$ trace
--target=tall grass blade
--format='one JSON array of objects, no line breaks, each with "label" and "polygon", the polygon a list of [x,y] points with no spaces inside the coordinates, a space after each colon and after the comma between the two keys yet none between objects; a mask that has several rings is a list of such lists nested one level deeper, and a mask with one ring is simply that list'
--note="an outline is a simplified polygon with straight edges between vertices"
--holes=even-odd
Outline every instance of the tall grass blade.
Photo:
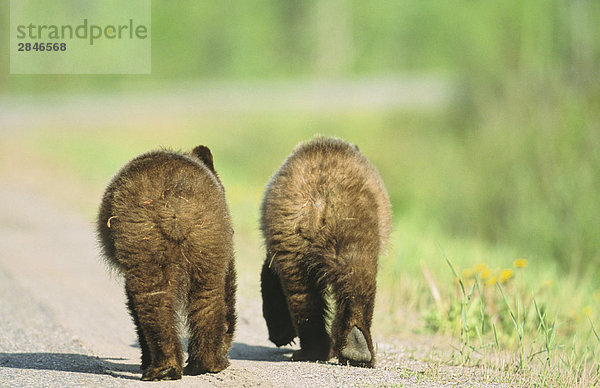
[{"label": "tall grass blade", "polygon": [[451,269],[454,275],[458,281],[460,286],[463,297],[466,297],[466,294],[464,285],[461,278],[458,274],[456,270],[440,246],[438,244],[438,248],[440,251],[445,260]]},{"label": "tall grass blade", "polygon": [[517,331],[519,330],[517,319],[504,292],[502,288],[498,282],[496,285],[500,291],[506,305],[509,311],[510,316],[514,326]]},{"label": "tall grass blade", "polygon": [[588,317],[588,319],[590,323],[592,330],[593,333],[597,341],[600,343],[600,337],[597,332],[593,323],[590,317]]}]

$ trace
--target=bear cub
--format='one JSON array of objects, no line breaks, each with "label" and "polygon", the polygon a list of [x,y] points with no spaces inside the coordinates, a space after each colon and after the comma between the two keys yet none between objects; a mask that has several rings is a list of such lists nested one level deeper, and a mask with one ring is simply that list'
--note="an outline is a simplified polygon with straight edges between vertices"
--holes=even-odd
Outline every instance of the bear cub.
[{"label": "bear cub", "polygon": [[[263,303],[263,315],[266,321],[270,340],[278,346],[288,344],[298,335],[301,348],[293,353],[292,360],[327,360],[336,356],[340,363],[356,366],[375,367],[375,352],[370,331],[375,297],[378,259],[386,244],[391,230],[391,208],[387,192],[378,172],[356,147],[340,139],[317,137],[312,140],[298,145],[267,184],[261,210],[261,226],[267,251],[261,274],[261,288]],[[326,325],[329,294],[332,298],[334,315],[329,334]]]},{"label": "bear cub", "polygon": [[[198,146],[188,154],[159,150],[141,155],[122,167],[109,184],[104,194],[97,219],[97,231],[103,255],[107,263],[123,275],[128,308],[135,324],[142,354],[141,360],[142,380],[157,380],[180,379],[183,373],[196,374],[221,371],[229,366],[227,353],[231,345],[236,322],[235,305],[236,279],[232,239],[233,232],[223,186],[214,168],[212,154],[206,146]],[[182,345],[176,328],[180,311],[182,311],[190,333],[187,364],[184,370]]]}]

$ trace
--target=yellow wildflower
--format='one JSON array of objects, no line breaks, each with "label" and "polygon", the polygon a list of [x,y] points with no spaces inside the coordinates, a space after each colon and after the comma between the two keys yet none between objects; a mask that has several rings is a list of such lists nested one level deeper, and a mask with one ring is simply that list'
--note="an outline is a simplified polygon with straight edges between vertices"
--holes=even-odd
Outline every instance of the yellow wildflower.
[{"label": "yellow wildflower", "polygon": [[473,269],[475,274],[481,273],[483,270],[487,269],[487,265],[482,263],[478,263],[474,265]]},{"label": "yellow wildflower", "polygon": [[491,276],[486,282],[486,286],[494,286],[497,282],[497,277],[495,276]]},{"label": "yellow wildflower", "polygon": [[582,313],[586,316],[588,317],[591,316],[593,311],[591,306],[587,305],[582,309]]},{"label": "yellow wildflower", "polygon": [[462,272],[463,279],[464,278],[468,279],[473,277],[474,273],[472,269],[468,268],[464,269]]},{"label": "yellow wildflower", "polygon": [[490,270],[486,268],[482,270],[480,275],[481,279],[485,279],[483,280],[490,278],[490,277],[492,274],[491,270]]},{"label": "yellow wildflower", "polygon": [[523,268],[527,266],[528,262],[526,259],[521,258],[514,261],[513,264],[516,268]]},{"label": "yellow wildflower", "polygon": [[504,283],[508,281],[509,279],[513,277],[514,273],[515,272],[511,269],[504,269],[499,273],[498,277],[498,281],[501,283]]}]

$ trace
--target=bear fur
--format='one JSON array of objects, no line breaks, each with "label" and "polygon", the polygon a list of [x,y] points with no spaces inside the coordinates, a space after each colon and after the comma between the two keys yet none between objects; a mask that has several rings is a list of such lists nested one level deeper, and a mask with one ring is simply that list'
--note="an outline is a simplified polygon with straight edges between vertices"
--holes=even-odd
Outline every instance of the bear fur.
[{"label": "bear fur", "polygon": [[[236,322],[235,305],[236,279],[232,238],[233,232],[223,186],[214,168],[212,154],[206,146],[198,146],[188,154],[159,150],[141,155],[124,166],[109,183],[102,200],[97,221],[98,237],[106,262],[124,276],[127,305],[136,327],[142,354],[141,360],[142,380],[180,379],[182,375],[221,371],[229,365],[227,353],[231,345]],[[183,349],[177,330],[178,323],[177,316],[182,311],[190,333],[187,366],[183,369]]]},{"label": "bear fur", "polygon": [[[270,340],[278,346],[288,344],[298,335],[301,348],[293,353],[292,360],[328,360],[335,356],[343,364],[368,367],[375,366],[375,352],[370,331],[375,297],[378,257],[384,249],[391,231],[391,208],[387,192],[378,172],[356,147],[340,139],[317,137],[310,141],[299,144],[267,184],[261,210],[261,227],[266,245],[266,256],[261,275],[261,289],[263,301],[263,315],[267,324]],[[326,326],[326,319],[329,312],[327,298],[332,297],[334,315],[329,335]]]}]

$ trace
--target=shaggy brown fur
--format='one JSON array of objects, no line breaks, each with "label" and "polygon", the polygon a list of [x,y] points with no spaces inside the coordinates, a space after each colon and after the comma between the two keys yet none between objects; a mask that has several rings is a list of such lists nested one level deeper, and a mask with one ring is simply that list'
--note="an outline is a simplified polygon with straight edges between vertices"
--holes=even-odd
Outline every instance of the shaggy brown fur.
[{"label": "shaggy brown fur", "polygon": [[[377,171],[356,147],[340,139],[319,137],[299,145],[286,160],[267,185],[262,207],[261,226],[266,243],[267,253],[261,276],[263,312],[269,331],[269,339],[278,346],[290,343],[298,335],[301,348],[293,353],[292,360],[326,360],[335,355],[341,363],[369,367],[374,367],[375,355],[370,330],[374,304],[378,257],[386,244],[391,228],[391,213],[388,195]],[[331,328],[331,336],[327,333],[325,319],[327,312],[326,294],[332,292],[335,314]]]},{"label": "shaggy brown fur", "polygon": [[[227,353],[231,345],[236,319],[234,307],[236,286],[232,237],[233,233],[223,187],[213,167],[212,155],[207,147],[198,146],[189,155],[166,151],[154,151],[137,157],[122,168],[108,185],[103,198],[98,217],[97,230],[106,261],[124,275],[128,307],[136,327],[142,354],[143,380],[180,379],[183,372],[190,374],[221,371],[229,365]],[[182,372],[183,350],[176,328],[178,311],[184,308],[190,333],[188,364]]]}]

